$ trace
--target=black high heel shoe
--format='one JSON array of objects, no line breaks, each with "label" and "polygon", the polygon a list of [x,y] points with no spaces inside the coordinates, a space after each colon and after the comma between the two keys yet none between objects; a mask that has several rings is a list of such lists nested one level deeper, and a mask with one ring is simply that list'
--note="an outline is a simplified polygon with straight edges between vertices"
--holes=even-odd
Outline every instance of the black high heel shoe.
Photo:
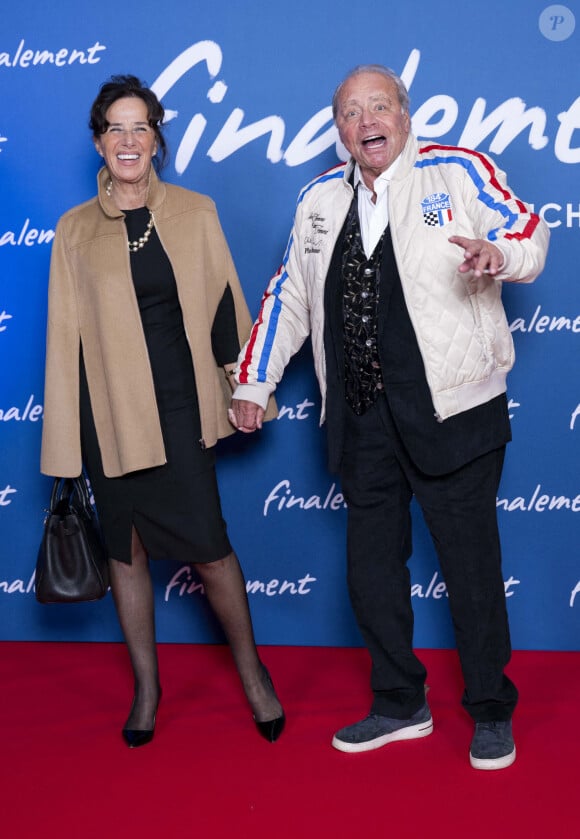
[{"label": "black high heel shoe", "polygon": [[[122,728],[122,737],[129,748],[137,748],[145,745],[151,742],[154,736],[157,710],[161,696],[160,694],[155,713],[153,717],[153,727],[150,729],[134,729]],[[135,702],[134,698],[132,709]]]},{"label": "black high heel shoe", "polygon": [[[284,712],[280,716],[271,720],[263,721],[259,721],[254,717],[255,724],[260,735],[270,742],[276,742],[284,730],[286,720]],[[268,685],[275,694],[275,690],[269,673],[266,667],[262,663],[262,668],[265,680]]]},{"label": "black high heel shoe", "polygon": [[257,729],[261,736],[270,742],[275,742],[280,736],[285,726],[285,716],[284,712],[281,716],[269,721],[258,721],[254,718]]},{"label": "black high heel shoe", "polygon": [[122,735],[126,743],[129,748],[136,748],[147,744],[152,741],[155,729],[155,718],[153,724],[153,728],[149,730],[142,730],[122,729]]}]

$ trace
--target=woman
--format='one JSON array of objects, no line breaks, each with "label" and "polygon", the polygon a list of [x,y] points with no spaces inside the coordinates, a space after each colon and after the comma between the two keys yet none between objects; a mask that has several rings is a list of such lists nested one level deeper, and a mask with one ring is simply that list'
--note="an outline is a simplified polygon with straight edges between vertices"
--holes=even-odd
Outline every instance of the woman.
[{"label": "woman", "polygon": [[226,635],[259,732],[273,743],[281,734],[285,718],[268,673],[257,655],[242,572],[228,539],[216,485],[214,444],[233,430],[227,419],[231,377],[240,347],[252,324],[212,200],[159,180],[154,164],[165,162],[166,146],[161,130],[164,111],[154,93],[133,76],[115,76],[102,86],[92,107],[90,122],[95,148],[105,162],[98,174],[98,196],[64,214],[57,227],[51,262],[44,417],[41,470],[47,475],[77,477],[84,466],[90,479],[110,561],[112,593],[130,656],[135,682],[133,703],[122,734],[129,747],[143,746],[153,738],[157,708],[161,694],[155,640],[154,605],[148,558],[170,557],[193,565]]}]

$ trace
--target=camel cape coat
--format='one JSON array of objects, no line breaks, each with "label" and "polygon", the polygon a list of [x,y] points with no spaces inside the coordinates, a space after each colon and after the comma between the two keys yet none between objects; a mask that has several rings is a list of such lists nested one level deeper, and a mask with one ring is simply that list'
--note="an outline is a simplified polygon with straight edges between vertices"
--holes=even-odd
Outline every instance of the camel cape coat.
[{"label": "camel cape coat", "polygon": [[[124,216],[104,191],[109,177],[106,167],[98,173],[98,196],[68,211],[58,222],[52,252],[49,287],[44,416],[41,461],[42,473],[62,477],[78,476],[82,468],[79,411],[79,354],[82,347],[92,407],[105,476],[113,477],[166,463],[166,457],[150,364],[131,272]],[[202,430],[202,444],[209,447],[234,431],[226,416],[232,393],[222,368],[218,368],[211,347],[211,328],[218,305],[228,283],[233,293],[241,347],[249,336],[251,320],[213,201],[207,197],[160,181],[152,168],[147,207],[153,212],[156,230],[173,268],[194,368]],[[276,414],[275,405],[269,406],[268,419]]]}]

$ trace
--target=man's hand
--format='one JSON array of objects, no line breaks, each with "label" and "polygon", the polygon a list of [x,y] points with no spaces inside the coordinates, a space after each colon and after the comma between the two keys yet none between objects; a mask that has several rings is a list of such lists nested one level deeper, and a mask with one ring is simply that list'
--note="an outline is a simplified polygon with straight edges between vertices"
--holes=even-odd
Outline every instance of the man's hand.
[{"label": "man's hand", "polygon": [[477,278],[486,273],[493,276],[499,272],[503,266],[503,255],[499,249],[489,241],[481,239],[471,239],[460,236],[451,236],[448,241],[464,249],[464,262],[457,268],[462,274],[472,270]]},{"label": "man's hand", "polygon": [[231,407],[228,412],[229,421],[237,429],[245,433],[252,433],[257,429],[261,429],[264,415],[264,409],[260,406],[253,402],[245,400],[232,399]]}]

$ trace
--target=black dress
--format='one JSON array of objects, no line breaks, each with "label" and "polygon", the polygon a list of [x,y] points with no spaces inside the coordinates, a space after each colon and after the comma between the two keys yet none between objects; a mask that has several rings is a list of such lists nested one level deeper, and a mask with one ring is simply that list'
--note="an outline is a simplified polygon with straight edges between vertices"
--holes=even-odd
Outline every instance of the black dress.
[{"label": "black dress", "polygon": [[[131,563],[131,527],[135,526],[151,558],[169,558],[184,562],[209,562],[225,557],[232,550],[222,514],[215,472],[215,451],[200,446],[201,428],[193,365],[184,327],[173,271],[154,228],[150,238],[142,249],[131,254],[131,269],[151,365],[167,460],[165,465],[135,472],[114,478],[105,477],[92,413],[82,355],[80,376],[81,437],[84,465],[90,480],[105,541],[111,558],[127,563]],[[239,351],[233,298],[228,286],[218,309],[212,331],[212,345],[217,365],[235,362]],[[147,208],[125,211],[129,239],[134,240],[143,234],[149,219]]]}]

